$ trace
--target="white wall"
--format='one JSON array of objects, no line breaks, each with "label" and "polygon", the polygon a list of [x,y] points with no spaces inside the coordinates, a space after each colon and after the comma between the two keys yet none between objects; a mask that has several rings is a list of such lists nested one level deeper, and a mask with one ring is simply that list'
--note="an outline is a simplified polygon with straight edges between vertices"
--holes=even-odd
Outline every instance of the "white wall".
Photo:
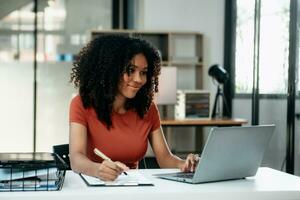
[{"label": "white wall", "polygon": [[196,31],[202,33],[204,36],[204,84],[204,89],[210,89],[215,87],[211,85],[211,81],[207,74],[208,67],[215,63],[223,65],[223,53],[224,43],[223,39],[224,35],[224,12],[225,0],[143,0],[144,4],[143,9],[143,16],[139,16],[144,19],[143,24],[139,24],[137,28],[141,29],[150,30],[182,31]]},{"label": "white wall", "polygon": [[[204,35],[204,43],[203,50],[204,54],[203,63],[203,88],[212,91],[212,97],[211,101],[213,102],[216,90],[216,86],[212,84],[211,78],[207,74],[208,68],[213,64],[223,64],[223,49],[224,43],[223,39],[224,35],[224,14],[225,0],[143,0],[138,2],[138,14],[139,20],[136,21],[136,28],[143,30],[174,31],[188,31],[199,32]],[[193,134],[194,130],[190,128],[178,128],[172,131],[172,139],[171,143],[176,146],[176,150],[193,150],[195,141],[195,135]],[[184,67],[180,67],[178,73],[185,76],[184,78],[190,80],[192,77],[185,75],[189,74],[192,76],[194,72],[191,74],[190,69],[184,69]],[[196,84],[184,84],[184,81],[178,80],[178,89],[195,89],[191,88]]]}]

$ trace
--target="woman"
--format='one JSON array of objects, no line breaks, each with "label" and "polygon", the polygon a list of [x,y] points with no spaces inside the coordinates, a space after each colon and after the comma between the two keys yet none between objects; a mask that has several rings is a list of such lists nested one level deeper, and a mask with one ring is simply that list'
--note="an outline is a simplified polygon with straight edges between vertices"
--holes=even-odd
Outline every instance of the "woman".
[{"label": "woman", "polygon": [[[131,38],[119,35],[108,35],[94,39],[82,49],[77,58],[72,69],[71,80],[79,90],[79,95],[73,98],[70,107],[70,157],[71,167],[75,172],[82,173],[99,178],[105,181],[110,181],[114,180],[124,171],[130,168],[137,168],[139,160],[143,158],[147,149],[148,141],[150,143],[159,165],[163,168],[178,168],[182,171],[193,171],[197,163],[197,156],[190,153],[185,161],[181,159],[171,153],[165,141],[160,123],[159,113],[156,105],[152,102],[154,93],[158,91],[158,75],[160,74],[161,60],[158,51],[145,41],[137,38]],[[112,161],[103,160],[93,153],[93,148],[97,148],[111,159]]]}]

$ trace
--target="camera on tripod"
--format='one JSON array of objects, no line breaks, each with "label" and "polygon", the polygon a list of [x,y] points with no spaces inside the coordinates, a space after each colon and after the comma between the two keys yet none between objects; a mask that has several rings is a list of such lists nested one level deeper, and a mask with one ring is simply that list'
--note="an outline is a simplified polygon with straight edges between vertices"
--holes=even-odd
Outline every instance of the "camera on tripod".
[{"label": "camera on tripod", "polygon": [[227,115],[229,112],[229,111],[225,96],[224,95],[221,85],[225,83],[229,78],[229,76],[226,70],[218,65],[217,64],[210,66],[208,73],[212,78],[218,82],[217,88],[217,92],[215,97],[213,109],[211,118],[223,118],[224,116],[222,112],[221,111],[221,107],[219,99],[222,98],[224,106],[224,109]]}]

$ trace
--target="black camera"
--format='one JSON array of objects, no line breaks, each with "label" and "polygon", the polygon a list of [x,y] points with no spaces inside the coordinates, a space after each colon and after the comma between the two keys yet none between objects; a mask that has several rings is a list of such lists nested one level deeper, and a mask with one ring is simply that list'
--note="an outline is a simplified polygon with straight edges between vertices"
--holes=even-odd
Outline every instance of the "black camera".
[{"label": "black camera", "polygon": [[208,74],[218,81],[218,83],[223,84],[229,79],[229,76],[226,70],[223,68],[216,64],[212,66],[209,69]]}]

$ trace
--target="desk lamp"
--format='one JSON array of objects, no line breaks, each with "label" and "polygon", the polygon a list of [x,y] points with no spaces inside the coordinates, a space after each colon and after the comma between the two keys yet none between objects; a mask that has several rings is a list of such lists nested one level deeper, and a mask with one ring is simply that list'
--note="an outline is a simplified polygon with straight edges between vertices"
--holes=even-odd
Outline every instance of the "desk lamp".
[{"label": "desk lamp", "polygon": [[223,115],[220,110],[220,105],[219,98],[223,98],[222,99],[224,103],[224,106],[226,113],[230,113],[228,111],[228,107],[221,85],[225,83],[229,78],[229,76],[226,70],[218,65],[217,64],[210,66],[208,73],[213,79],[217,81],[217,92],[215,97],[213,109],[212,114],[212,118],[222,118],[223,116]]},{"label": "desk lamp", "polygon": [[159,105],[160,105],[162,109],[161,118],[163,119],[168,118],[168,110],[167,106],[171,105],[175,105],[177,102],[177,67],[171,66],[166,66],[161,68],[161,73],[159,77],[159,80],[158,93],[155,94],[155,102]]}]

